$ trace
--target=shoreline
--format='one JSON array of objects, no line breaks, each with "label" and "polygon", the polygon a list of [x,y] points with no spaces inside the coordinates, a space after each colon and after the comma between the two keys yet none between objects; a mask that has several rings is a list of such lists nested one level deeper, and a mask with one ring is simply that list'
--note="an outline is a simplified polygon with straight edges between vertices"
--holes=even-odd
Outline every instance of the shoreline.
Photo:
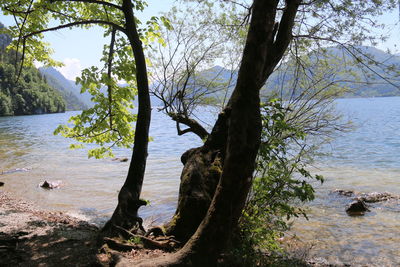
[{"label": "shoreline", "polygon": [[[69,215],[63,212],[45,210],[36,204],[14,196],[0,188],[0,266],[113,266],[115,258],[99,250],[97,240],[99,227],[81,219]],[[288,258],[284,257],[279,264],[287,264],[275,266],[303,266],[322,267],[333,266],[337,267],[360,266],[356,263],[345,263],[337,261],[332,262],[323,257],[307,255],[311,248],[305,243],[296,241],[290,237],[282,241],[288,245]],[[153,258],[162,255],[166,255],[164,251],[140,249],[119,254],[124,262],[133,267],[138,260]],[[377,266],[374,264],[364,264],[361,266]]]},{"label": "shoreline", "polygon": [[[114,259],[99,251],[97,244],[97,236],[99,229],[96,225],[87,222],[58,211],[51,211],[45,210],[33,203],[13,196],[10,193],[0,189],[0,266],[111,266]],[[165,252],[158,250],[135,250],[121,254],[122,258],[121,262],[133,266],[137,260],[149,259],[165,254]],[[323,259],[314,259],[301,262],[300,266],[311,266],[315,267],[336,266],[349,266],[347,265],[332,265]]]}]

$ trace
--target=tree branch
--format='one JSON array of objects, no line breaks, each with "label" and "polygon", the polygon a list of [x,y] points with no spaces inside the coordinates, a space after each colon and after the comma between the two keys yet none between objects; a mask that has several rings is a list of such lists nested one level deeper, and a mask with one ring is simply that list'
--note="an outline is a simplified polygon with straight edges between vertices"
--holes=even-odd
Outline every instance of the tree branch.
[{"label": "tree branch", "polygon": [[114,48],[115,40],[116,30],[114,27],[112,30],[110,45],[109,53],[108,58],[108,74],[107,72],[108,78],[108,92],[109,108],[109,112],[110,118],[109,116],[110,127],[112,130],[113,126],[112,119],[113,119],[112,112],[112,104],[113,100],[112,95],[112,68],[113,62]]},{"label": "tree branch", "polygon": [[68,28],[81,25],[98,24],[102,24],[111,26],[120,31],[125,33],[126,32],[125,28],[122,27],[112,22],[101,20],[86,20],[84,21],[79,21],[61,25],[54,27],[44,29],[39,31],[35,31],[28,34],[23,37],[25,39],[30,37],[36,35],[46,32],[54,31],[66,28]]},{"label": "tree branch", "polygon": [[[195,120],[184,116],[182,114],[174,113],[170,113],[168,114],[175,122],[176,120],[177,124],[178,135],[182,135],[189,132],[192,132],[198,136],[203,140],[205,140],[209,135],[209,134],[206,129]],[[181,131],[179,127],[179,123],[181,123],[189,127],[189,128],[182,131]]]},{"label": "tree branch", "polygon": [[58,2],[77,2],[90,3],[99,4],[105,6],[107,6],[118,9],[122,11],[122,7],[118,5],[108,2],[97,0],[50,0],[51,3]]},{"label": "tree branch", "polygon": [[[340,46],[345,50],[364,67],[380,78],[381,78],[391,85],[397,88],[398,89],[400,89],[400,86],[392,82],[389,78],[384,76],[376,71],[363,60],[359,59],[359,55],[358,55],[343,43],[339,41],[335,40],[331,38],[323,37],[308,35],[295,35],[294,38],[307,38],[317,40],[325,41],[334,43]],[[366,57],[370,59],[367,55],[352,45],[349,46],[352,48],[358,53],[362,56]],[[375,64],[373,65],[377,66],[382,65],[374,59],[371,60],[373,60]]]},{"label": "tree branch", "polygon": [[297,13],[298,8],[302,0],[286,0],[286,6],[280,21],[278,30],[276,34],[276,39],[272,46],[273,52],[268,54],[269,60],[266,62],[273,62],[273,64],[266,64],[263,75],[265,79],[270,75],[277,64],[278,64],[290,43],[292,39],[292,30],[294,25],[294,21]]},{"label": "tree branch", "polygon": [[[22,36],[22,31],[24,27],[28,17],[29,13],[26,13],[22,23],[22,25],[20,28],[18,25],[19,31],[19,35],[17,43],[16,56],[15,66],[17,66],[18,62],[18,48],[22,38],[23,40],[23,50],[21,59],[21,63],[18,74],[17,75],[16,81],[18,81],[22,72],[23,65],[25,57],[26,45],[26,41]],[[34,0],[31,0],[31,1],[28,8],[28,12],[31,10],[33,3]],[[15,19],[15,14],[14,17]]]}]

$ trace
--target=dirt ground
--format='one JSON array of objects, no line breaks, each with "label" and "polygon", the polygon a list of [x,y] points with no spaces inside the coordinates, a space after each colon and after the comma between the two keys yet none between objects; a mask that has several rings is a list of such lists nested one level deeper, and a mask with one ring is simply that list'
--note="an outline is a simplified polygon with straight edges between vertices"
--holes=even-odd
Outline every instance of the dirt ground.
[{"label": "dirt ground", "polygon": [[60,213],[39,210],[31,204],[19,199],[14,198],[5,192],[0,191],[0,266],[89,266],[96,263],[96,235],[98,228],[87,223]]},{"label": "dirt ground", "polygon": [[5,192],[0,189],[0,266],[55,266],[59,267],[64,266],[115,266],[119,260],[130,266],[135,266],[135,262],[142,260],[151,259],[167,254],[166,252],[156,249],[152,250],[146,249],[135,249],[122,253],[117,253],[110,255],[109,250],[106,254],[99,248],[97,240],[99,230],[96,226],[64,214],[60,212],[52,212],[41,210],[32,204],[20,199],[18,199]]}]

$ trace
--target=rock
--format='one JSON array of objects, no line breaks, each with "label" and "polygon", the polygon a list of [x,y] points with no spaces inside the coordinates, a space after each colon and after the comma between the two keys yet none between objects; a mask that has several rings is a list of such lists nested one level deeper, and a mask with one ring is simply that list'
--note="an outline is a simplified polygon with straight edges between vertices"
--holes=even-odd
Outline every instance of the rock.
[{"label": "rock", "polygon": [[387,192],[380,193],[378,192],[374,192],[372,193],[365,193],[361,194],[356,198],[358,199],[368,203],[373,203],[385,201],[394,200],[400,199],[399,197],[391,194]]},{"label": "rock", "polygon": [[42,183],[38,185],[41,187],[47,189],[53,189],[60,188],[61,184],[61,181],[56,181],[50,182],[52,181],[46,181],[46,180]]},{"label": "rock", "polygon": [[332,192],[339,194],[337,195],[340,195],[350,197],[351,197],[355,195],[355,192],[351,190],[345,190],[337,189]]},{"label": "rock", "polygon": [[0,187],[3,186],[4,186],[4,182],[0,182]]},{"label": "rock", "polygon": [[365,203],[361,200],[356,200],[349,204],[349,205],[346,209],[347,214],[352,216],[363,215],[366,213],[364,212],[370,211]]},{"label": "rock", "polygon": [[112,161],[127,162],[128,160],[128,158],[116,158],[112,159]]},{"label": "rock", "polygon": [[360,200],[367,203],[373,203],[386,201],[395,200],[400,200],[400,196],[395,195],[387,192],[379,193],[381,192],[363,193],[359,193],[352,190],[347,190],[337,189],[333,191],[333,193],[337,193],[339,195],[349,197],[353,197],[354,200]]}]

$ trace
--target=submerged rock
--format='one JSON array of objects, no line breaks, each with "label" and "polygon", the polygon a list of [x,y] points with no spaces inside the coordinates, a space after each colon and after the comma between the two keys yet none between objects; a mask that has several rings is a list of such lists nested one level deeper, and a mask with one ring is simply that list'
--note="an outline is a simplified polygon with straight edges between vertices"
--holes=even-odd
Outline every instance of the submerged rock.
[{"label": "submerged rock", "polygon": [[125,162],[129,161],[128,160],[128,158],[115,158],[113,159],[112,160],[112,161]]},{"label": "submerged rock", "polygon": [[370,211],[364,201],[360,200],[356,200],[349,204],[349,205],[346,209],[347,214],[352,216],[356,216],[358,215],[360,216],[365,214],[365,212]]},{"label": "submerged rock", "polygon": [[1,171],[0,174],[1,175],[9,174],[17,172],[27,172],[31,170],[31,168],[17,168],[15,169],[8,170],[4,171]]},{"label": "submerged rock", "polygon": [[46,180],[42,183],[38,185],[41,187],[47,189],[53,189],[60,188],[61,184],[61,181],[46,181]]},{"label": "submerged rock", "polygon": [[379,202],[392,200],[396,200],[400,199],[400,197],[389,193],[387,192],[380,193],[378,192],[375,192],[371,193],[364,193],[357,196],[357,199],[361,200],[368,203],[374,203]]},{"label": "submerged rock", "polygon": [[353,197],[355,194],[355,192],[351,190],[347,190],[337,189],[332,192],[339,194],[337,195],[340,195],[349,197]]},{"label": "submerged rock", "polygon": [[337,189],[332,192],[341,196],[350,197],[351,197],[355,200],[359,200],[363,201],[367,203],[373,203],[386,201],[395,200],[400,200],[400,196],[395,195],[387,192],[379,192],[365,193],[361,193],[351,190],[347,190]]}]

